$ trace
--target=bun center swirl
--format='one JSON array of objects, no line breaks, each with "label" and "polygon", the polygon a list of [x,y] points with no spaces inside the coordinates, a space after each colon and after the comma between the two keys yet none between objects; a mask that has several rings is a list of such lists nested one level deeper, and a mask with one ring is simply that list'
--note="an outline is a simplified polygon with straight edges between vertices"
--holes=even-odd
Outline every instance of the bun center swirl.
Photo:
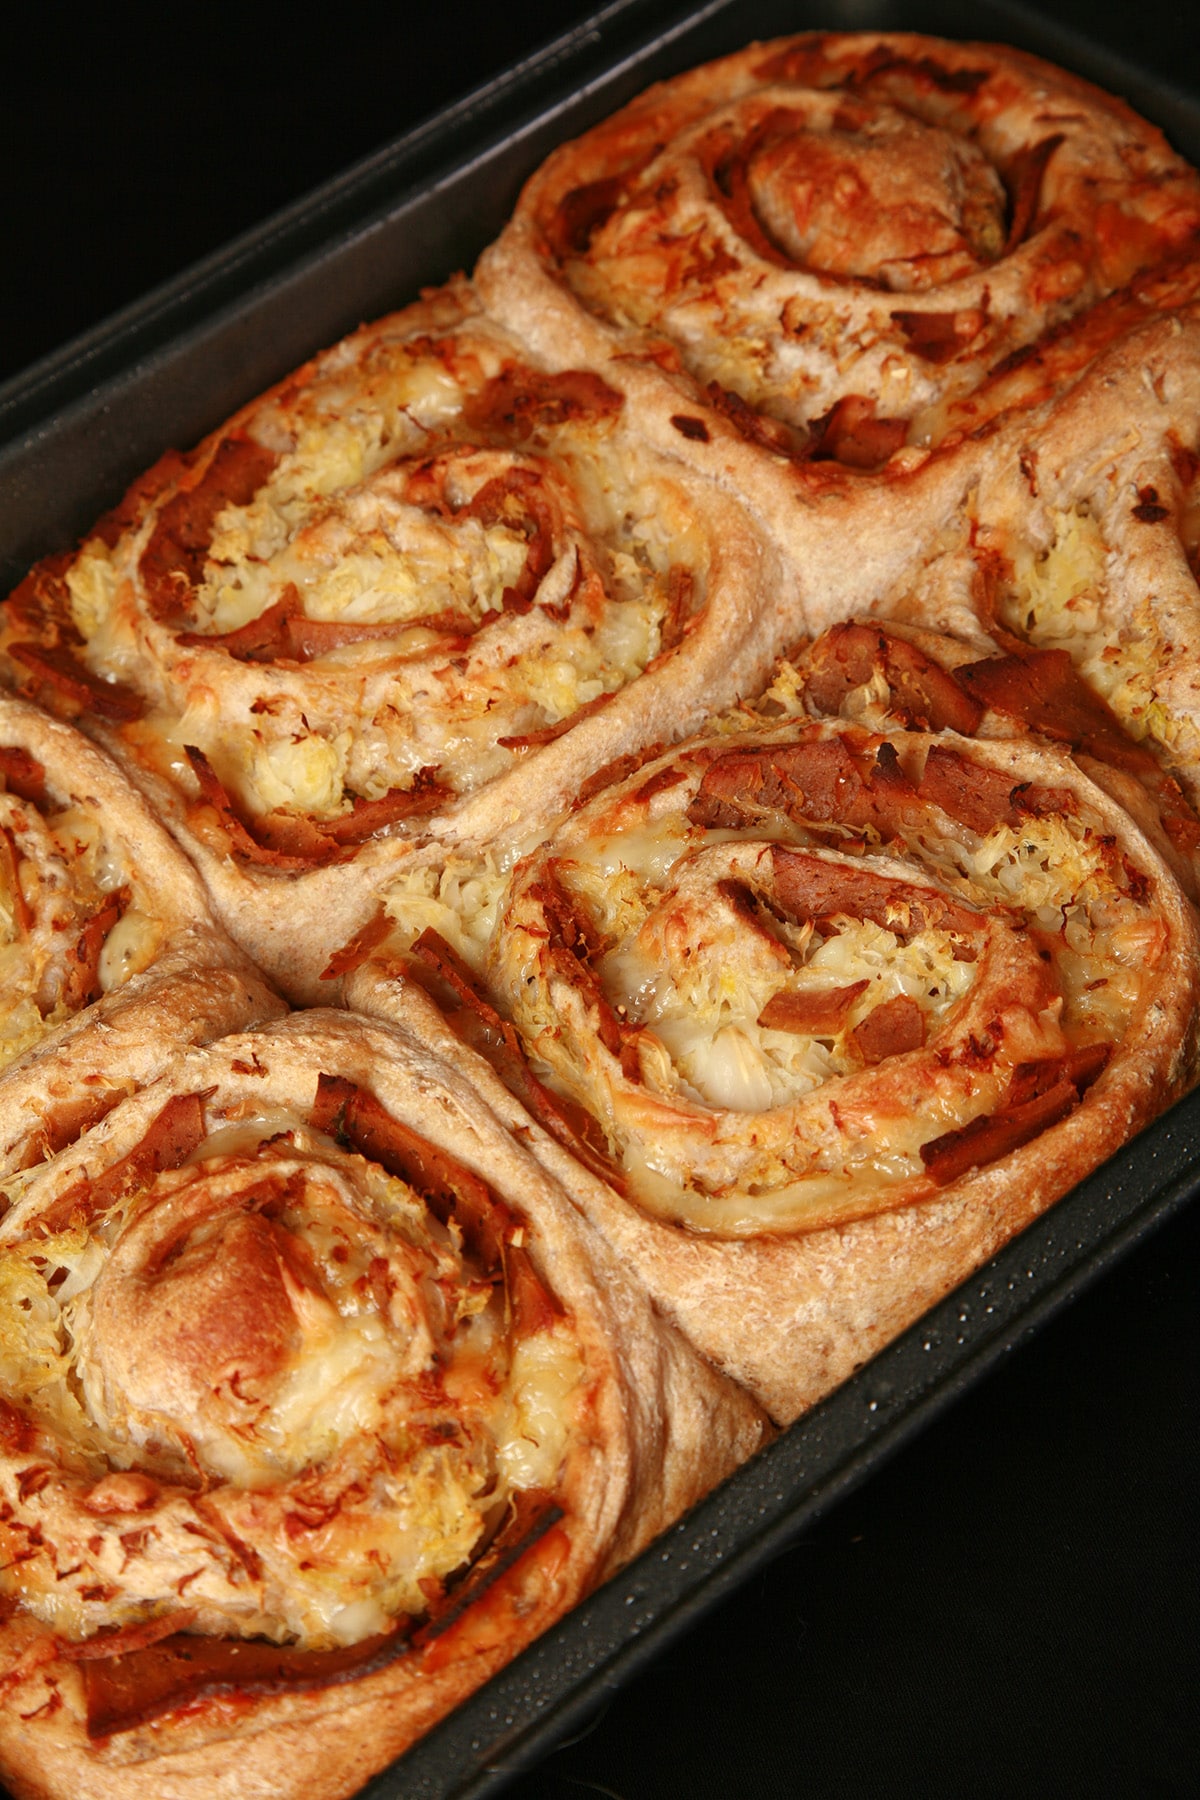
[{"label": "bun center swirl", "polygon": [[1125,859],[1066,758],[946,736],[808,725],[686,746],[588,804],[517,871],[490,953],[489,975],[535,1063],[600,1125],[632,1195],[647,1211],[709,1233],[740,1236],[810,1229],[907,1205],[1019,1146],[1075,1110],[1141,1012],[1168,943],[1144,876]]},{"label": "bun center swirl", "polygon": [[226,1479],[275,1480],[298,1471],[329,1438],[329,1417],[310,1376],[319,1362],[354,1372],[342,1412],[359,1429],[382,1421],[396,1406],[395,1384],[432,1370],[447,1333],[437,1260],[365,1218],[346,1183],[289,1158],[257,1158],[249,1168],[236,1156],[160,1176],[111,1252],[76,1328],[83,1389],[98,1425],[142,1450],[151,1442],[172,1447],[182,1474],[196,1458]]},{"label": "bun center swirl", "polygon": [[[634,1065],[644,1083],[680,1100],[691,1094],[709,1107],[754,1113],[794,1104],[830,1079],[854,1080],[837,1101],[843,1121],[856,1109],[876,1130],[903,1100],[894,1069],[874,1070],[893,1056],[925,1053],[906,1078],[951,1110],[978,1087],[975,1070],[963,1081],[971,1040],[1002,1020],[1002,1063],[1062,1054],[1061,991],[1032,944],[1002,915],[979,913],[892,863],[865,869],[854,859],[752,839],[713,847],[679,859],[668,887],[629,943],[601,964],[614,1005],[632,990],[636,997],[624,1015],[645,1030]],[[654,1053],[660,1043],[672,1054],[673,1074],[666,1079]]]},{"label": "bun center swirl", "polygon": [[38,1204],[34,1195],[10,1214],[0,1266],[0,1349],[9,1403],[0,1455],[6,1561],[27,1608],[70,1638],[151,1626],[325,1649],[399,1632],[423,1618],[507,1521],[519,1495],[555,1487],[581,1368],[558,1309],[521,1248],[521,1222],[468,1170],[397,1122],[365,1088],[322,1075],[313,1109],[227,1105],[186,1092],[170,1099],[121,1158]]},{"label": "bun center swirl", "polygon": [[979,272],[1002,254],[1006,236],[1007,195],[999,175],[976,145],[882,103],[814,94],[805,107],[797,107],[793,97],[781,93],[738,143],[724,131],[713,132],[699,152],[730,222],[753,234],[741,207],[746,200],[769,245],[790,262],[833,278],[865,280],[899,292],[917,291]]}]

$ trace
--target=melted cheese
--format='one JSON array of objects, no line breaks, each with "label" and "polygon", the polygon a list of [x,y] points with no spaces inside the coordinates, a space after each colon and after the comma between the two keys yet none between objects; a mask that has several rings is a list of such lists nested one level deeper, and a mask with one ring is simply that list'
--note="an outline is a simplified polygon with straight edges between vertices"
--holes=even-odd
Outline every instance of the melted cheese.
[{"label": "melted cheese", "polygon": [[[868,851],[864,862],[887,880],[931,882],[979,909],[978,943],[932,928],[906,933],[859,918],[790,922],[771,907],[771,841],[804,844],[836,858],[826,839],[782,818],[742,830],[704,830],[685,821],[692,785],[685,781],[656,794],[639,816],[627,797],[614,799],[608,818],[633,817],[627,830],[611,831],[598,801],[589,834],[583,820],[565,827],[543,852],[602,947],[588,959],[613,1017],[641,1029],[617,1050],[606,1047],[587,987],[573,994],[561,964],[545,956],[545,926],[535,896],[541,863],[522,873],[493,944],[489,966],[543,1076],[586,1106],[602,1126],[642,1205],[697,1229],[731,1233],[784,1230],[861,1215],[927,1191],[921,1147],[1003,1107],[1016,1063],[1060,1057],[1072,1046],[1121,1040],[1165,951],[1165,928],[1126,890],[1123,860],[1085,814],[1028,818],[982,836],[934,809],[905,830],[904,854]],[[873,1063],[855,1035],[879,1008],[903,998],[919,1009],[925,1046]],[[773,998],[849,989],[863,985],[826,1029],[784,1031],[759,1023]],[[971,1054],[966,1033],[987,1034],[990,1004],[1004,1015],[997,1048],[983,1059]],[[1049,947],[1061,993],[1039,971],[1042,945]],[[997,970],[996,1000],[975,986],[985,968]],[[912,1010],[895,1016],[904,1033],[911,1032]],[[1021,920],[1043,935],[1029,946]]]},{"label": "melted cheese", "polygon": [[[20,885],[20,897],[0,881],[0,1066],[22,1054],[71,1015],[64,994],[70,971],[69,958],[90,919],[104,907],[108,896],[123,887],[141,891],[125,850],[97,813],[74,805],[46,815],[14,796],[0,793],[0,821],[11,833],[16,855],[15,878]],[[152,964],[166,936],[166,926],[146,906],[127,905],[100,947],[97,973],[101,992],[111,992]]]},{"label": "melted cheese", "polygon": [[510,1490],[535,1488],[550,1492],[556,1488],[566,1453],[584,1373],[578,1349],[569,1332],[560,1328],[519,1340],[515,1348],[510,1369],[507,1407],[495,1427],[498,1465]]},{"label": "melted cheese", "polygon": [[1151,593],[1122,607],[1118,618],[1112,603],[1112,571],[1117,556],[1106,544],[1098,522],[1083,508],[1056,510],[1050,515],[1054,534],[1048,549],[1039,554],[1022,545],[1015,554],[1013,585],[1002,603],[1001,618],[1039,646],[1066,650],[1086,682],[1103,696],[1134,740],[1153,738],[1168,751],[1194,759],[1200,752],[1200,735],[1189,720],[1160,698],[1163,672],[1172,665],[1171,645],[1165,644]]},{"label": "melted cheese", "polygon": [[102,992],[110,992],[121,987],[136,974],[140,974],[152,964],[161,949],[165,934],[162,921],[136,908],[126,909],[107,936],[98,961],[98,978]]},{"label": "melted cheese", "polygon": [[[221,1125],[188,1159],[83,1226],[45,1238],[13,1236],[0,1253],[0,1378],[6,1395],[57,1440],[57,1471],[25,1490],[22,1453],[0,1453],[0,1490],[15,1530],[36,1527],[48,1550],[22,1562],[19,1585],[25,1607],[55,1629],[75,1637],[143,1619],[184,1590],[200,1631],[258,1635],[316,1648],[356,1642],[426,1608],[430,1593],[471,1558],[519,1486],[553,1490],[560,1479],[585,1370],[569,1321],[510,1342],[502,1296],[461,1262],[457,1229],[440,1226],[405,1182],[334,1146],[284,1108]],[[286,1355],[277,1372],[245,1379],[225,1368],[221,1322],[169,1311],[146,1347],[163,1365],[150,1411],[139,1396],[150,1377],[138,1343],[156,1282],[220,1250],[225,1220],[238,1218],[244,1188],[251,1211],[268,1203],[270,1228],[294,1246],[277,1265],[286,1297]],[[121,1508],[88,1508],[85,1497],[109,1472],[141,1468],[152,1478],[139,1492],[135,1538]],[[132,1279],[129,1319],[119,1327],[118,1385],[108,1374],[113,1308]],[[203,1367],[214,1372],[195,1388],[196,1328],[212,1336]],[[205,1470],[204,1508],[197,1508],[191,1471],[197,1461]],[[252,1316],[229,1320],[235,1346],[256,1324]],[[160,1229],[172,1249],[165,1262],[153,1246]],[[229,1541],[247,1546],[256,1561],[229,1554]]]}]

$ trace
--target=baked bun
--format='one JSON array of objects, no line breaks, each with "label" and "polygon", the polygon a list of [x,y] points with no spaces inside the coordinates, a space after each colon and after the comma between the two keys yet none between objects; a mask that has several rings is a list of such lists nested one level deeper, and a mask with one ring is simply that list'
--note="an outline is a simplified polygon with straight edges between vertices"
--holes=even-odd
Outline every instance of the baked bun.
[{"label": "baked bun", "polygon": [[863,469],[878,468],[905,445],[926,446],[945,434],[944,408],[984,384],[997,366],[1185,246],[1200,226],[1200,181],[1156,131],[1113,97],[1019,50],[902,34],[809,34],[749,48],[656,86],[549,159],[530,181],[494,255],[514,285],[509,313],[501,279],[485,280],[488,303],[552,341],[561,319],[586,312],[648,351],[664,336],[710,405],[766,450]]},{"label": "baked bun", "polygon": [[462,281],[337,346],[231,420],[188,457],[166,457],[77,555],[36,569],[12,600],[3,645],[11,678],[48,705],[68,710],[121,757],[195,858],[227,928],[296,1000],[325,998],[314,982],[330,951],[370,910],[374,885],[417,842],[526,832],[558,811],[602,764],[697,727],[709,708],[759,685],[795,625],[797,580],[762,545],[733,502],[643,446],[619,381],[577,371],[549,373],[485,317]]},{"label": "baked bun", "polygon": [[[455,990],[466,1037],[516,1031],[536,1081],[592,1123],[575,1129],[593,1147],[574,1189],[658,1299],[702,1349],[786,1420],[819,1397],[1181,1092],[1194,1073],[1198,926],[1175,881],[1127,816],[1058,749],[1026,738],[993,741],[828,720],[698,739],[661,757],[579,809],[513,871],[482,955],[469,927],[439,953],[428,929],[414,942],[407,969],[430,968]],[[358,1005],[387,1007],[391,991],[386,946],[348,977]],[[486,998],[475,1006],[455,963],[473,955]]]},{"label": "baked bun", "polygon": [[64,1145],[83,1123],[97,1120],[139,1082],[151,1079],[182,1049],[285,1010],[267,982],[212,921],[196,871],[110,759],[73,729],[18,699],[0,694],[0,920],[3,930],[0,1018],[0,1175],[28,1165]]},{"label": "baked bun", "polygon": [[17,1796],[350,1793],[754,1449],[765,1433],[757,1408],[692,1355],[543,1171],[458,1073],[398,1031],[341,1013],[314,1012],[192,1052],[45,1166],[10,1184],[10,1208],[0,1227],[0,1348],[5,1374],[0,1430],[5,1623],[0,1630],[0,1768]]}]

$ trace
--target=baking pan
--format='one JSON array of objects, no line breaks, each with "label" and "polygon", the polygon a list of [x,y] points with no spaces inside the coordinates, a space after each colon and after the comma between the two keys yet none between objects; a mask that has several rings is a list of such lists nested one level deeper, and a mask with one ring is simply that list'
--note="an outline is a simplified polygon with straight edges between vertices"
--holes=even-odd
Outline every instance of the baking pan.
[{"label": "baking pan", "polygon": [[[1120,91],[1167,128],[1178,148],[1200,161],[1200,107],[1185,87],[1190,71],[1155,24],[1171,17],[1165,3],[1138,12],[1152,72],[1103,48],[1107,17],[1088,11],[1089,42],[1028,11],[1005,6],[716,4],[682,16],[644,0],[621,0],[474,95],[0,391],[0,553],[13,580],[33,556],[66,543],[166,444],[191,442],[235,404],[359,319],[405,301],[417,286],[469,262],[504,219],[523,174],[561,137],[583,128],[651,80],[756,36],[811,26],[910,28],[1023,43]],[[449,1720],[369,1791],[376,1795],[491,1794],[534,1763],[674,1637],[799,1538],[811,1543],[815,1522],[1022,1339],[1192,1196],[1200,1100],[1193,1097],[1101,1171],[936,1311]],[[725,1692],[704,1689],[690,1717],[659,1732],[638,1792],[874,1792],[883,1775],[848,1748],[840,1780],[799,1763],[765,1787],[749,1759],[696,1776],[670,1767],[670,1734],[727,1710]],[[941,1787],[914,1755],[911,1732],[889,1773],[888,1792],[1071,1792],[1061,1777],[1023,1781],[1023,1756],[997,1745],[994,1767],[951,1765]],[[775,1663],[795,1663],[796,1742],[820,1738],[810,1664],[787,1641],[766,1648]],[[593,1788],[610,1766],[572,1759],[518,1784],[529,1793]],[[1197,1772],[1160,1761],[1147,1780],[1086,1781],[1079,1791],[1187,1792]],[[1195,1243],[1194,1216],[1141,1252],[1142,1290],[1129,1330],[1149,1334],[1147,1294],[1170,1270],[1146,1273],[1148,1252]],[[1114,1424],[1110,1454],[1125,1454],[1127,1415],[1141,1404],[1092,1394],[1079,1403]],[[1145,1718],[1145,1739],[1168,1737],[1194,1647],[1175,1684]],[[997,1632],[989,1677],[1011,1694],[1005,1663],[1021,1646],[1028,1622]],[[873,1696],[848,1690],[832,1729],[852,1737]],[[965,1609],[943,1571],[932,1578],[946,1627]],[[880,1495],[897,1467],[931,1468],[930,1438],[870,1485]],[[949,1420],[966,1440],[996,1384]],[[1191,1553],[1163,1617],[1185,1615]],[[956,1741],[936,1692],[929,1696],[930,1729]],[[1005,1532],[1001,1506],[979,1516],[981,1537]],[[794,1555],[785,1563],[798,1595],[812,1586]],[[1129,51],[1131,21],[1114,13],[1113,39]],[[1090,1305],[1095,1296],[1038,1342],[1035,1355]],[[761,1719],[752,1722],[758,1757],[769,1759]],[[1116,1633],[1137,1636],[1127,1614],[1117,1613]],[[1103,1746],[1108,1722],[1094,1717],[1091,1735]],[[1167,1487],[1173,1496],[1188,1465],[1175,1465]],[[1016,1396],[1041,1401],[1035,1377]],[[919,1540],[900,1526],[897,1547]]]}]

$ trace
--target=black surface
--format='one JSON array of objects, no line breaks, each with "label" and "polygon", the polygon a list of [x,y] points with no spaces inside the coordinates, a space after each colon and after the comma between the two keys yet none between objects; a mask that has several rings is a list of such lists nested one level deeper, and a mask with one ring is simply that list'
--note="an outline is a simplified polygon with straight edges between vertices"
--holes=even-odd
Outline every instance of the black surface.
[{"label": "black surface", "polygon": [[309,22],[294,7],[211,5],[185,9],[174,19],[167,8],[90,6],[26,10],[20,60],[5,71],[0,121],[4,277],[0,285],[0,381],[304,194],[595,9],[594,0],[514,7],[469,0],[457,6],[383,5],[366,0],[348,9],[325,8]]},{"label": "black surface", "polygon": [[[509,1789],[526,1800],[602,1793],[630,1800],[718,1796],[1150,1795],[1157,1800],[1200,1793],[1200,1739],[1194,1721],[1197,1688],[1197,1353],[1199,1213],[1193,1207],[1048,1327],[781,1558],[616,1697],[592,1731]],[[281,9],[191,9],[173,24],[140,9],[80,12],[68,36],[62,13],[29,16],[22,59],[8,62],[0,129],[5,178],[0,378],[366,153],[588,8],[509,10],[472,3],[451,8],[362,6],[309,27]],[[1159,77],[1200,88],[1194,9],[1157,1],[1107,10],[1073,0],[1052,15],[1092,31]]]}]

